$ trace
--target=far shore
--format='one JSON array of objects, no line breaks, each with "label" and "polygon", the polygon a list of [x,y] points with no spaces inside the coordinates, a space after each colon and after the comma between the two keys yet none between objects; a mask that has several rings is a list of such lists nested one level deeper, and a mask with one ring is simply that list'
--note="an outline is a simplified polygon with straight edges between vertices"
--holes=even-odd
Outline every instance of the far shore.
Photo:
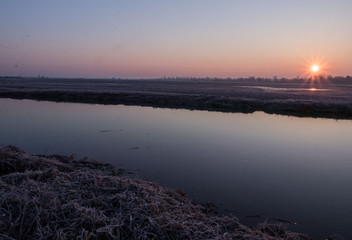
[{"label": "far shore", "polygon": [[27,99],[51,101],[102,104],[119,104],[195,110],[202,110],[228,112],[252,113],[256,111],[262,111],[269,114],[279,114],[292,116],[305,117],[341,119],[352,119],[352,85],[349,78],[344,78],[332,81],[327,80],[317,81],[309,81],[305,79],[272,81],[267,79],[261,80],[251,78],[238,80],[218,79],[145,79],[139,80],[125,79],[77,79],[0,77],[0,98]]}]

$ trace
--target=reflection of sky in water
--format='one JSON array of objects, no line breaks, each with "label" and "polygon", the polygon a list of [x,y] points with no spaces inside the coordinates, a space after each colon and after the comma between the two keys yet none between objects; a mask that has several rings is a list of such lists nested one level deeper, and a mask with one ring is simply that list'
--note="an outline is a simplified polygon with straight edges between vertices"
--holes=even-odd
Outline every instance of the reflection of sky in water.
[{"label": "reflection of sky in water", "polygon": [[352,179],[352,147],[352,121],[341,121],[322,119],[299,118],[264,114],[260,112],[253,114],[237,114],[213,112],[159,109],[125,106],[114,106],[56,103],[0,99],[0,144],[15,144],[28,152],[44,154],[69,154],[76,153],[81,157],[85,156],[112,163],[120,167],[136,170],[141,175],[165,185],[181,189],[194,198],[212,201],[232,210],[239,211],[238,216],[255,214],[292,220],[301,223],[292,230],[311,232],[318,235],[338,233],[347,235],[352,214],[352,193],[350,186]]},{"label": "reflection of sky in water", "polygon": [[332,89],[320,88],[296,88],[290,87],[292,88],[275,87],[259,86],[235,86],[233,87],[248,88],[260,89],[266,91],[332,91]]}]

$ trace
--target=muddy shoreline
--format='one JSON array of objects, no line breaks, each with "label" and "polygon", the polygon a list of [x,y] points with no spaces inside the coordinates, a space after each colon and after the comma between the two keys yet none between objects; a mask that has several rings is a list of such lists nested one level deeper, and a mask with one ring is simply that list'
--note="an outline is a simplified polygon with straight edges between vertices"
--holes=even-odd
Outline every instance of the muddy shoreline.
[{"label": "muddy shoreline", "polygon": [[292,232],[287,229],[288,224],[276,222],[264,222],[255,227],[247,227],[240,223],[236,217],[214,215],[209,208],[190,199],[181,191],[162,187],[158,184],[131,177],[125,175],[123,170],[117,169],[110,165],[84,159],[75,159],[74,156],[45,155],[31,155],[14,146],[0,146],[0,215],[0,238],[8,240],[19,239],[143,239],[288,239],[311,239],[306,235]]},{"label": "muddy shoreline", "polygon": [[70,79],[11,78],[0,78],[0,98],[43,100],[47,101],[101,104],[119,104],[195,110],[202,110],[228,112],[252,113],[256,111],[262,111],[269,114],[279,114],[292,116],[305,117],[343,119],[352,119],[352,85],[327,83],[315,85],[305,83],[275,82],[258,82],[207,80],[109,80]]}]

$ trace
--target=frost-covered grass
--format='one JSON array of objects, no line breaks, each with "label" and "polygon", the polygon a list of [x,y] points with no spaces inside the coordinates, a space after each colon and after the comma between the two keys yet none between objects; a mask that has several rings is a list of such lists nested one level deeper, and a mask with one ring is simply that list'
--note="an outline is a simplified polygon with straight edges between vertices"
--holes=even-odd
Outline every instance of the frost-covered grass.
[{"label": "frost-covered grass", "polygon": [[311,238],[304,235],[288,231],[283,224],[262,223],[255,227],[250,228],[241,224],[236,217],[226,216],[222,217],[212,214],[206,206],[194,202],[180,191],[162,187],[158,184],[130,177],[124,175],[122,170],[117,169],[108,164],[104,164],[84,159],[78,160],[73,157],[52,155],[48,156],[30,155],[13,146],[8,146],[0,148],[0,239],[8,240],[19,239],[130,239],[282,239],[298,240]]},{"label": "frost-covered grass", "polygon": [[[49,79],[32,79],[0,78],[0,97],[56,101],[61,102],[71,102],[133,105],[201,110],[251,113],[255,111],[262,111],[272,114],[280,114],[307,117],[318,117],[342,119],[352,119],[352,84],[341,84],[325,83],[321,85],[317,84],[293,82],[260,82],[213,80],[206,79],[200,80],[185,79],[167,80],[129,80]],[[308,91],[312,88],[318,89],[314,91]]]}]

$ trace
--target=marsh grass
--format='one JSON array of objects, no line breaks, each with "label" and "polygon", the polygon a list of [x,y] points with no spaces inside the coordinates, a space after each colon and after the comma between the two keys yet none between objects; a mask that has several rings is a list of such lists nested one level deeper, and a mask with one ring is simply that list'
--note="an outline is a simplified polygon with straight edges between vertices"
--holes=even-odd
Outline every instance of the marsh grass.
[{"label": "marsh grass", "polygon": [[151,182],[125,176],[122,170],[117,169],[108,164],[103,164],[85,159],[78,160],[73,156],[63,156],[53,155],[49,156],[31,155],[26,153],[14,146],[0,147],[0,239],[8,240],[19,239],[75,239],[79,240],[108,239],[232,239],[287,239],[291,240],[310,239],[306,235],[291,232],[286,229],[284,224],[262,223],[253,228],[246,227],[240,223],[236,217],[226,216],[222,217],[214,215],[205,205],[197,204],[180,191],[170,189]]}]

